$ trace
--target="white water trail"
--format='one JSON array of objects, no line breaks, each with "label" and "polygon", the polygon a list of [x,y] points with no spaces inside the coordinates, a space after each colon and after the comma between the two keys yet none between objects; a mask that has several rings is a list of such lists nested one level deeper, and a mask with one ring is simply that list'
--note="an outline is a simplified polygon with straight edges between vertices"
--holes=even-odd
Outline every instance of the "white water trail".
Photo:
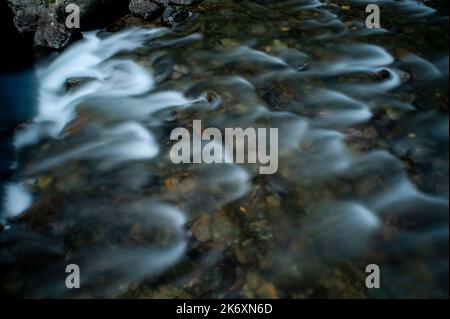
[{"label": "white water trail", "polygon": [[[102,97],[115,98],[140,95],[150,91],[154,86],[154,81],[152,75],[137,63],[129,60],[109,59],[119,52],[130,51],[139,47],[145,42],[168,33],[166,29],[130,29],[102,39],[97,32],[84,33],[84,39],[70,47],[49,65],[40,67],[37,71],[38,78],[40,85],[38,96],[38,114],[29,126],[18,132],[15,138],[15,146],[19,149],[39,142],[41,138],[46,137],[58,138],[61,132],[67,124],[75,118],[75,107],[82,102],[89,98],[98,98]],[[67,79],[88,78],[88,82],[69,92],[64,92],[64,87]]]},{"label": "white water trail", "polygon": [[26,187],[22,184],[18,183],[8,183],[5,188],[5,201],[3,205],[3,211],[2,218],[10,218],[18,215],[28,208],[32,202],[32,197],[30,193]]}]

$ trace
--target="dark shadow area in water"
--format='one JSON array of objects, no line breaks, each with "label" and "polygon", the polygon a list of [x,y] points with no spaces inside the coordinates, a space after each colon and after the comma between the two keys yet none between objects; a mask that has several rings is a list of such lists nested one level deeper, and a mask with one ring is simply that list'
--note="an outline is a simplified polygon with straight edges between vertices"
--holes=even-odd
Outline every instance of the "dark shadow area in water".
[{"label": "dark shadow area in water", "polygon": [[6,45],[2,50],[0,61],[0,207],[3,207],[3,193],[4,184],[9,178],[12,172],[11,167],[15,157],[15,153],[13,145],[13,135],[14,129],[18,124],[31,118],[35,115],[36,111],[35,107],[36,101],[37,85],[35,75],[32,69],[34,60],[33,57],[32,40],[26,36],[21,36],[15,28],[12,13],[6,2],[2,1],[0,4],[0,36],[2,40]]}]

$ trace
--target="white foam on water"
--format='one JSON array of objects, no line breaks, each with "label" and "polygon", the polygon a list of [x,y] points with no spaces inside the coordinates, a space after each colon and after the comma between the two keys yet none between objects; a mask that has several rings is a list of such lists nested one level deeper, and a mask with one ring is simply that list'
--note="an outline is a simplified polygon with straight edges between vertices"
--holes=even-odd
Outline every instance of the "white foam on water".
[{"label": "white foam on water", "polygon": [[33,174],[39,173],[63,164],[68,161],[82,159],[96,159],[101,160],[103,165],[112,166],[131,160],[142,160],[149,159],[157,155],[159,150],[156,142],[147,129],[137,122],[125,122],[109,128],[101,128],[96,136],[93,136],[91,140],[77,146],[73,146],[70,150],[64,152],[60,152],[56,155],[47,157],[42,160],[32,164],[27,168],[27,172]]},{"label": "white foam on water", "polygon": [[87,110],[96,114],[101,114],[101,120],[104,121],[127,120],[138,120],[148,119],[151,114],[172,107],[183,108],[193,101],[187,100],[181,92],[171,91],[163,91],[152,93],[146,96],[141,96],[137,97],[133,96],[120,96],[116,97],[96,96],[90,97],[87,101],[88,103],[79,107],[78,109]]},{"label": "white foam on water", "polygon": [[380,66],[385,66],[391,64],[395,59],[384,49],[376,45],[364,44],[348,44],[346,45],[336,46],[334,54],[337,54],[334,58],[322,63],[315,69],[310,71],[311,73],[326,76],[345,74],[360,72],[374,72],[379,69]]},{"label": "white foam on water", "polygon": [[19,183],[10,183],[5,186],[5,198],[2,217],[8,218],[17,216],[26,210],[32,203],[32,197],[30,193],[24,185]]},{"label": "white foam on water", "polygon": [[412,202],[417,201],[427,205],[448,206],[449,204],[448,200],[434,196],[429,195],[422,192],[418,190],[416,186],[405,176],[402,176],[392,183],[387,191],[377,195],[372,199],[371,205],[374,209],[378,211],[382,211],[390,206],[395,205],[405,205]]},{"label": "white foam on water", "polygon": [[134,28],[116,33],[102,39],[99,36],[97,31],[83,33],[83,39],[66,50],[53,62],[48,66],[38,69],[38,75],[43,83],[43,88],[49,90],[56,90],[62,88],[66,79],[72,77],[79,77],[90,76],[102,78],[102,73],[97,71],[97,67],[103,62],[122,51],[130,51],[142,46],[144,42],[169,33],[168,29],[141,29]]},{"label": "white foam on water", "polygon": [[362,102],[358,101],[343,93],[336,91],[324,89],[318,89],[317,91],[305,97],[306,103],[310,109],[324,109],[324,111],[320,112],[317,117],[312,120],[318,125],[330,127],[342,127],[365,122],[369,120],[372,116],[372,113],[368,105]]},{"label": "white foam on water", "polygon": [[238,47],[229,53],[225,54],[222,58],[225,63],[238,62],[245,62],[249,63],[250,62],[264,64],[268,66],[272,65],[273,66],[278,66],[285,67],[288,65],[282,59],[258,50],[252,49],[248,47]]},{"label": "white foam on water", "polygon": [[[54,60],[50,65],[40,67],[37,71],[38,78],[40,85],[38,99],[39,104],[38,113],[32,124],[17,133],[15,137],[15,146],[19,149],[27,145],[34,144],[47,135],[56,139],[66,125],[75,118],[75,107],[85,99],[96,97],[122,97],[139,95],[147,92],[153,88],[154,82],[152,75],[146,70],[135,62],[128,60],[107,60],[119,52],[132,50],[141,46],[144,42],[168,33],[167,29],[130,29],[112,35],[103,39],[95,32],[84,33],[84,39],[70,47]],[[71,92],[64,92],[64,85],[69,78],[88,77],[92,80]]]},{"label": "white foam on water", "polygon": [[86,275],[94,277],[108,271],[115,271],[119,276],[123,276],[122,280],[127,281],[137,281],[157,275],[161,273],[178,262],[183,256],[186,250],[187,245],[185,225],[186,221],[186,216],[184,212],[174,206],[163,203],[150,201],[141,201],[129,206],[130,214],[135,214],[142,215],[142,221],[148,220],[155,226],[169,226],[171,232],[176,236],[176,241],[168,247],[162,248],[151,247],[147,248],[131,249],[116,249],[112,252],[106,252],[95,257],[95,262],[89,263],[88,269],[86,269]]},{"label": "white foam on water", "polygon": [[376,214],[361,203],[349,201],[331,201],[323,204],[318,207],[315,214],[310,219],[311,224],[308,226],[317,231],[311,235],[313,240],[323,246],[325,255],[334,259],[338,259],[344,256],[350,256],[359,254],[362,250],[366,248],[369,240],[381,226],[381,222]]},{"label": "white foam on water", "polygon": [[431,62],[415,54],[409,53],[401,58],[401,64],[405,66],[409,69],[413,76],[414,80],[428,82],[426,81],[431,81],[439,79],[444,76],[445,68],[441,70]]}]

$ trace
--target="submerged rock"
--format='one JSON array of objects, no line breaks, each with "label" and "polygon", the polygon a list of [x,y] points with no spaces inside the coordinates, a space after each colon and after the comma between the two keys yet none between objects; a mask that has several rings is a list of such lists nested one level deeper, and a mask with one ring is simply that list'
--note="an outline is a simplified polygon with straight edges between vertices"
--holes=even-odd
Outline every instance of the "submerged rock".
[{"label": "submerged rock", "polygon": [[65,89],[68,91],[72,89],[76,89],[85,84],[91,82],[95,80],[95,78],[89,77],[79,77],[75,78],[68,78],[64,84]]},{"label": "submerged rock", "polygon": [[192,12],[186,10],[181,7],[176,7],[168,6],[164,11],[162,16],[161,19],[161,24],[168,27],[172,27],[185,20],[192,16]]}]

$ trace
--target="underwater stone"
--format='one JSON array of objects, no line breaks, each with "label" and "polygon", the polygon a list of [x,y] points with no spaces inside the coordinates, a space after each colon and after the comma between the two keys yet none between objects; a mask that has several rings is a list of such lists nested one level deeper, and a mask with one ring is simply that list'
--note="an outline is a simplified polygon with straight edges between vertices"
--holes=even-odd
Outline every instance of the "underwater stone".
[{"label": "underwater stone", "polygon": [[188,18],[192,15],[192,13],[183,9],[180,7],[174,7],[168,6],[164,11],[161,20],[162,25],[170,27],[172,27],[179,23]]}]

